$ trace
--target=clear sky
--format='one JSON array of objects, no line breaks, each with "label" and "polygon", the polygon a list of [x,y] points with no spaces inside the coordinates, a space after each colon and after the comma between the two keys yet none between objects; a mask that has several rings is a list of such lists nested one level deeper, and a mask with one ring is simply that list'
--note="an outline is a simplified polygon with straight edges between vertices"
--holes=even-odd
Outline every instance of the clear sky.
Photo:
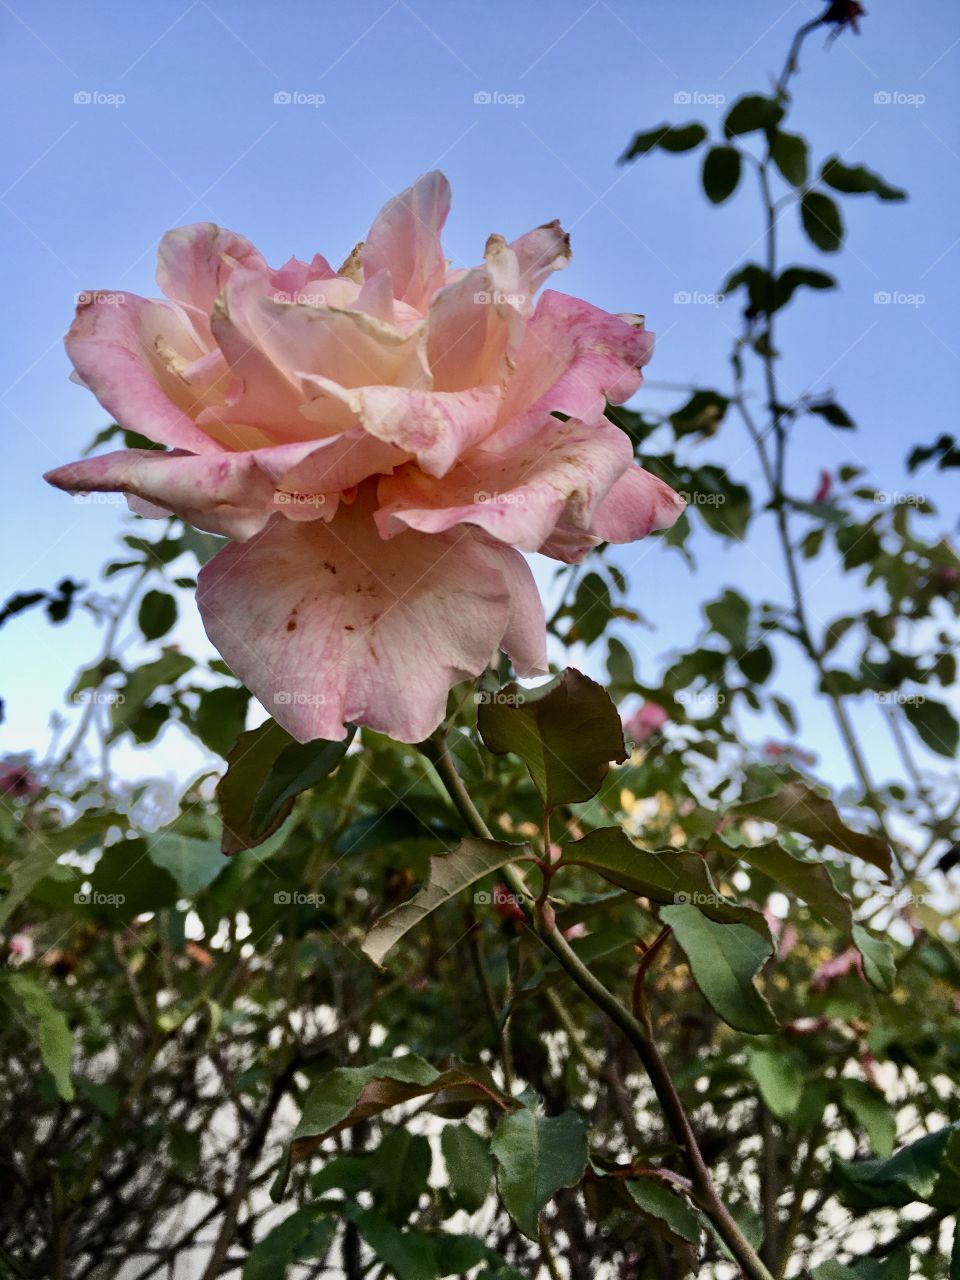
[{"label": "clear sky", "polygon": [[[615,162],[634,129],[698,118],[716,127],[720,99],[769,88],[794,30],[822,7],[802,0],[689,0],[681,5],[634,0],[369,0],[262,3],[251,0],[186,0],[161,5],[0,0],[5,65],[0,87],[6,113],[1,213],[7,318],[0,354],[0,399],[7,442],[3,594],[52,584],[65,573],[90,581],[111,552],[124,507],[80,504],[42,484],[41,471],[76,457],[107,418],[90,394],[71,384],[61,342],[78,290],[97,288],[153,293],[154,248],[167,227],[211,220],[247,234],[274,264],[320,250],[336,265],[364,233],[380,204],[426,169],[441,166],[452,180],[455,201],[445,243],[454,262],[475,263],[491,230],[510,237],[557,216],[572,233],[575,259],[556,286],[615,311],[643,311],[660,341],[638,404],[677,405],[670,383],[728,387],[727,354],[737,319],[734,309],[676,303],[676,293],[715,293],[729,268],[759,251],[758,205],[751,190],[714,212],[698,189],[699,161],[657,153],[620,169]],[[781,324],[785,383],[795,390],[833,390],[861,427],[855,438],[807,418],[789,487],[812,496],[820,468],[855,460],[880,490],[928,492],[938,501],[945,530],[956,524],[948,472],[907,479],[901,467],[905,446],[955,428],[960,379],[956,321],[960,147],[956,134],[960,17],[954,0],[908,5],[872,0],[860,37],[847,33],[829,47],[820,32],[808,40],[795,86],[795,126],[809,135],[817,152],[866,163],[912,193],[908,204],[845,200],[850,247],[828,260],[806,244],[792,218],[782,228],[784,258],[823,266],[841,276],[842,292],[806,297]],[[644,679],[656,678],[655,654],[690,644],[703,601],[727,583],[785,600],[782,575],[767,539],[725,547],[701,533],[697,579],[654,540],[623,552],[638,607],[658,629],[631,633]],[[48,714],[97,642],[92,622],[54,631],[40,616],[12,623],[2,633],[8,722],[0,731],[5,751],[44,747]],[[699,453],[755,485],[760,474],[735,423]],[[815,617],[842,611],[848,589],[816,567],[810,576]],[[183,750],[174,734],[129,766],[137,773],[183,764]],[[811,708],[804,728],[836,781],[828,720]],[[879,292],[922,295],[920,305],[875,303]],[[811,684],[800,668],[784,682],[805,703]],[[200,625],[187,609],[184,643],[194,643]]]}]

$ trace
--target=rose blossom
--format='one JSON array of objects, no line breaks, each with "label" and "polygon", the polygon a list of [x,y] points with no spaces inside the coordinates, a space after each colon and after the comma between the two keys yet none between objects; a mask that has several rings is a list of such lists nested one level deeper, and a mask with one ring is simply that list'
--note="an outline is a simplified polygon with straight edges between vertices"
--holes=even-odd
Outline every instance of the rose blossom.
[{"label": "rose blossom", "polygon": [[623,722],[624,732],[636,745],[642,745],[648,741],[663,728],[670,718],[668,712],[659,705],[653,702],[645,702],[627,719]]},{"label": "rose blossom", "polygon": [[158,278],[164,301],[120,293],[83,295],[65,345],[79,377],[121,425],[166,448],[122,450],[60,467],[46,478],[67,491],[124,491],[142,516],[174,515],[231,540],[199,574],[198,601],[207,634],[233,670],[296,738],[340,738],[345,722],[359,722],[410,743],[425,738],[442,719],[450,687],[483,671],[502,647],[521,676],[546,670],[544,613],[524,552],[538,551],[573,564],[601,541],[628,542],[674,523],[684,503],[669,487],[633,463],[630,439],[603,416],[606,400],[620,404],[636,391],[654,342],[638,317],[619,318],[554,290],[532,299],[546,276],[569,262],[568,238],[555,221],[512,242],[491,235],[480,267],[450,269],[439,238],[450,205],[447,180],[433,172],[387,204],[338,272],[320,255],[273,270],[244,237],[206,223],[170,231],[160,244]]}]

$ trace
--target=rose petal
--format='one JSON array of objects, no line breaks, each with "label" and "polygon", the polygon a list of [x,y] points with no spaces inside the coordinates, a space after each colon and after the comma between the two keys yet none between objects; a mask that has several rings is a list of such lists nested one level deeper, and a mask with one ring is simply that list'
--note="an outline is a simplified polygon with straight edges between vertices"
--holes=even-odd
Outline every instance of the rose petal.
[{"label": "rose petal", "polygon": [[482,387],[459,392],[436,392],[388,386],[375,386],[347,389],[328,379],[313,376],[303,378],[304,389],[311,397],[301,411],[306,418],[345,430],[358,424],[375,437],[418,459],[421,466],[431,475],[440,476],[448,472],[461,454],[489,433],[496,418],[499,396],[497,388]]},{"label": "rose petal", "polygon": [[[273,522],[249,544],[227,546],[200,571],[198,601],[208,636],[232,669],[297,740],[341,739],[345,722],[360,722],[405,743],[424,740],[443,719],[449,689],[461,680],[478,675],[488,665],[511,622],[512,608],[509,592],[516,580],[504,568],[517,553],[488,545],[479,534],[462,531],[434,537],[408,532],[386,544],[379,538],[372,518],[371,493],[362,493],[354,504],[341,507],[331,524]],[[517,639],[527,649],[531,643],[525,633]]]},{"label": "rose petal", "polygon": [[178,375],[178,368],[188,366],[206,354],[181,309],[170,303],[149,301],[133,294],[93,292],[81,295],[73,325],[65,339],[66,350],[81,380],[121,426],[162,444],[198,452],[219,452],[222,447],[198,427],[191,415],[203,404]]},{"label": "rose petal", "polygon": [[520,289],[529,296],[533,296],[550,273],[566,267],[571,262],[570,239],[557,219],[527,233],[511,243],[510,247],[516,255],[518,261]]},{"label": "rose petal", "polygon": [[630,439],[609,421],[590,426],[573,420],[563,423],[549,416],[538,434],[512,450],[495,454],[477,448],[441,480],[432,480],[410,465],[380,482],[378,524],[386,537],[406,526],[434,534],[464,522],[477,525],[499,540],[529,552],[539,549],[563,517],[576,528],[587,530],[596,509],[632,460]]},{"label": "rose petal", "polygon": [[394,297],[422,311],[430,297],[444,282],[445,262],[440,241],[440,234],[450,208],[450,189],[446,177],[437,170],[421,176],[414,185],[388,201],[375,219],[360,253],[365,279],[384,269],[391,273]]},{"label": "rose petal", "polygon": [[510,448],[536,429],[546,413],[557,411],[589,423],[601,420],[606,402],[621,403],[636,391],[642,381],[641,368],[651,357],[654,342],[653,335],[581,300],[549,290],[543,294],[526,328],[516,359],[516,371],[510,379],[499,416],[499,427],[488,443],[490,448]]},{"label": "rose petal", "polygon": [[617,480],[595,512],[589,529],[590,533],[605,542],[627,543],[646,537],[651,531],[669,529],[685,510],[686,500],[663,481],[637,465],[632,466]]}]

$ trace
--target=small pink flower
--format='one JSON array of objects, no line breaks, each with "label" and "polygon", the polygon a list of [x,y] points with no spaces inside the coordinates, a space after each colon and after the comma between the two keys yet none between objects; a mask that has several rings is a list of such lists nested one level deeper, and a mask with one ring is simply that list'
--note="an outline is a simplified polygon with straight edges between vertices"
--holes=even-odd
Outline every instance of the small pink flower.
[{"label": "small pink flower", "polygon": [[46,478],[67,491],[123,491],[143,516],[173,515],[233,540],[200,572],[198,602],[208,636],[237,675],[297,739],[341,738],[345,722],[365,724],[408,743],[422,740],[441,722],[450,686],[480,673],[503,648],[521,676],[546,670],[544,613],[524,551],[577,563],[600,541],[628,542],[674,524],[684,503],[667,485],[634,464],[629,437],[604,417],[606,402],[621,403],[637,391],[654,342],[637,317],[618,317],[551,289],[534,298],[547,276],[570,261],[568,237],[554,221],[509,242],[492,234],[480,266],[450,268],[439,240],[451,198],[446,178],[434,171],[386,204],[366,237],[336,272],[321,255],[272,269],[244,237],[206,223],[169,232],[160,244],[158,278],[164,301],[122,293],[83,294],[66,346],[79,377],[120,425],[165,447],[119,451],[59,467]]},{"label": "small pink flower", "polygon": [[810,980],[810,988],[812,992],[822,993],[828,990],[842,978],[855,971],[863,979],[862,959],[858,950],[852,946],[823,963],[813,973]]},{"label": "small pink flower", "polygon": [[21,931],[11,937],[8,946],[11,961],[15,964],[27,964],[33,959],[35,951],[33,939],[27,931]]},{"label": "small pink flower", "polygon": [[624,722],[624,730],[626,735],[639,745],[644,744],[660,731],[670,718],[666,710],[654,702],[646,702]]},{"label": "small pink flower", "polygon": [[25,763],[15,760],[7,760],[0,764],[0,795],[7,795],[20,799],[33,800],[42,790],[42,784],[30,767]]}]

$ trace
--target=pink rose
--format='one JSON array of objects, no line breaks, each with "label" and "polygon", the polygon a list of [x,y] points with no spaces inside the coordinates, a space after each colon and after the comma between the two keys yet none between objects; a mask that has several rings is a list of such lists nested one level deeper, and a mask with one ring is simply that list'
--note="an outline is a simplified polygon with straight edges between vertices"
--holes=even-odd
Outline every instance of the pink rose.
[{"label": "pink rose", "polygon": [[200,573],[198,601],[208,636],[235,672],[298,740],[341,737],[348,720],[368,725],[403,741],[421,741],[440,723],[450,686],[480,673],[502,647],[522,676],[546,669],[543,609],[523,551],[576,562],[601,541],[627,542],[674,523],[684,504],[670,488],[634,464],[629,438],[604,418],[605,401],[622,402],[636,391],[654,342],[636,317],[619,318],[553,290],[532,301],[543,279],[569,261],[568,238],[556,222],[537,228],[512,243],[491,235],[480,267],[450,269],[439,238],[450,205],[447,179],[433,172],[388,203],[338,272],[319,256],[272,270],[248,240],[206,223],[169,232],[160,244],[158,278],[164,301],[113,293],[83,295],[66,347],[79,376],[120,424],[167,448],[120,451],[60,467],[46,477],[64,490],[123,490],[141,515],[174,515],[233,540]]},{"label": "pink rose", "polygon": [[660,731],[670,718],[666,710],[654,702],[645,702],[634,714],[624,721],[624,730],[626,735],[639,745],[644,744]]}]

